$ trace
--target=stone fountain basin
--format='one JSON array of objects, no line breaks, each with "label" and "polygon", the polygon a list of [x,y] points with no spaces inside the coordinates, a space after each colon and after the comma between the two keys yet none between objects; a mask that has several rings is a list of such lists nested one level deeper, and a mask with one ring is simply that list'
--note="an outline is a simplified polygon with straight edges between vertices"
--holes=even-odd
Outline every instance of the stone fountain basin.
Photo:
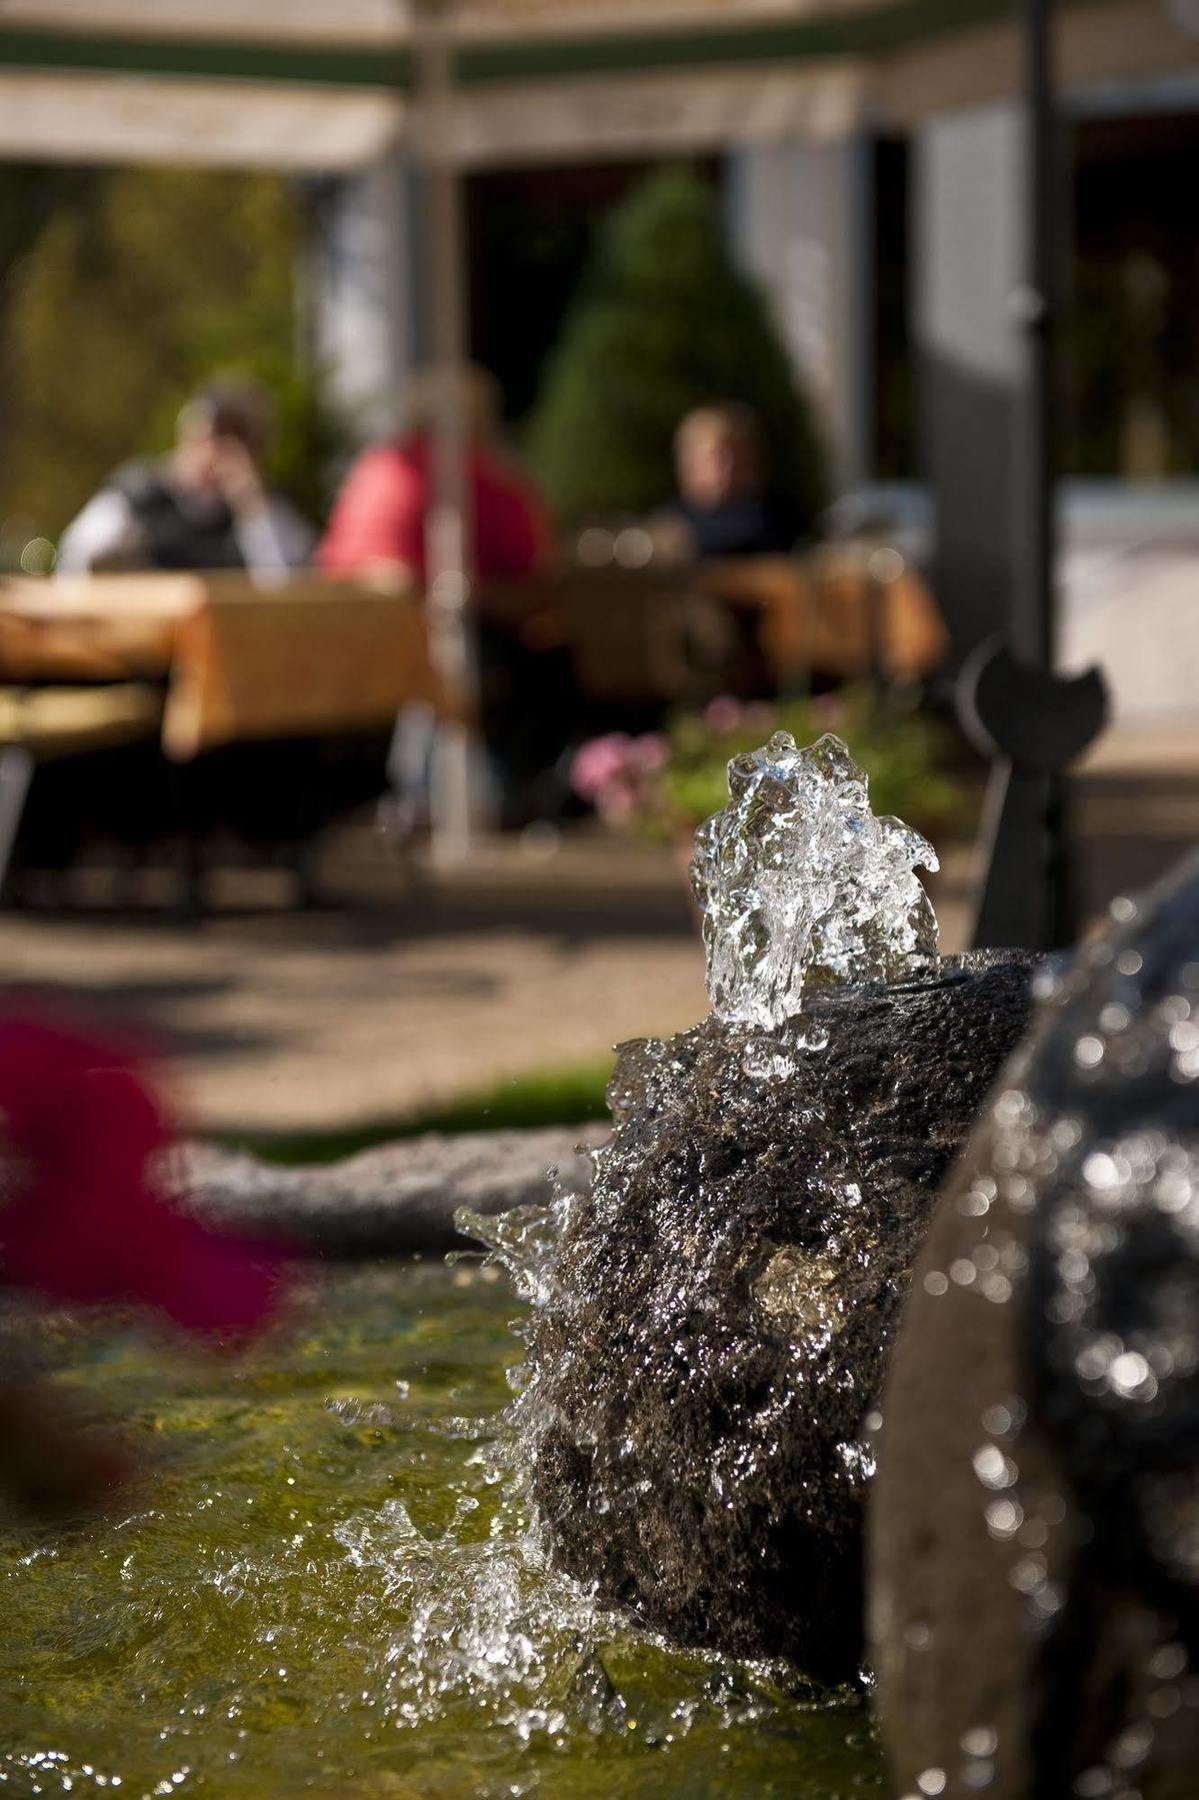
[{"label": "stone fountain basin", "polygon": [[940,1198],[918,1261],[888,1377],[869,1527],[872,1653],[895,1792],[985,1793],[993,1800],[1058,1800],[1058,1796],[1191,1800],[1199,1785],[1199,854],[1142,898],[1116,900],[1108,922],[1046,988],[1039,1026],[1007,1068]]},{"label": "stone fountain basin", "polygon": [[[862,1424],[881,1382],[900,1300],[938,1188],[998,1069],[1027,1024],[1030,957],[992,953],[944,960],[910,982],[813,993],[803,1019],[773,1033],[709,1020],[663,1045],[631,1046],[614,1081],[616,1125],[427,1136],[388,1145],[327,1166],[283,1167],[208,1144],[190,1143],[170,1156],[165,1183],[203,1217],[245,1232],[278,1236],[303,1252],[340,1259],[440,1254],[469,1244],[454,1224],[459,1208],[485,1217],[523,1208],[556,1208],[566,1221],[548,1305],[533,1317],[522,1423],[533,1491],[555,1560],[609,1601],[680,1641],[745,1656],[782,1655],[830,1682],[853,1676],[861,1660],[861,1512],[872,1452]],[[789,1062],[785,1078],[745,1076],[765,1049]],[[594,1185],[590,1152],[603,1146]]]},{"label": "stone fountain basin", "polygon": [[803,1013],[772,1033],[711,1019],[671,1040],[627,1047],[613,1080],[617,1125],[589,1190],[569,1208],[546,1302],[530,1326],[522,1425],[532,1462],[532,1488],[557,1561],[603,1597],[677,1640],[743,1656],[780,1656],[832,1683],[854,1676],[862,1657],[861,1514],[873,1462],[868,1425],[910,1271],[943,1177],[1029,1018],[1029,956],[992,954],[946,961],[909,983],[811,994]]},{"label": "stone fountain basin", "polygon": [[190,1142],[170,1154],[164,1173],[165,1185],[192,1210],[226,1229],[281,1238],[303,1253],[343,1259],[444,1253],[471,1243],[456,1230],[453,1216],[462,1206],[485,1216],[551,1201],[551,1168],[567,1191],[581,1191],[591,1175],[586,1151],[608,1135],[608,1126],[592,1124],[566,1127],[424,1135],[390,1144],[329,1164],[286,1167],[208,1143]]}]

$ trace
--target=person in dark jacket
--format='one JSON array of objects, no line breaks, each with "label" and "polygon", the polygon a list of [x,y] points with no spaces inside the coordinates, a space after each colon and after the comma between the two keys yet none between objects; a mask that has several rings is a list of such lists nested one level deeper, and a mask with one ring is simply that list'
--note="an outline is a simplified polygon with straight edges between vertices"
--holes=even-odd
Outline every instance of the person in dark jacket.
[{"label": "person in dark jacket", "polygon": [[751,409],[737,402],[698,407],[684,417],[675,433],[675,465],[678,494],[670,513],[682,528],[688,550],[698,558],[783,554],[793,549],[802,532],[790,510],[771,489],[761,428]]},{"label": "person in dark jacket", "polygon": [[253,574],[280,574],[309,561],[316,535],[286,500],[267,491],[262,472],[273,428],[270,398],[255,382],[227,381],[203,389],[180,413],[175,447],[164,460],[131,462],[118,469],[65,530],[58,549],[56,572],[66,574],[128,570],[246,570]]}]

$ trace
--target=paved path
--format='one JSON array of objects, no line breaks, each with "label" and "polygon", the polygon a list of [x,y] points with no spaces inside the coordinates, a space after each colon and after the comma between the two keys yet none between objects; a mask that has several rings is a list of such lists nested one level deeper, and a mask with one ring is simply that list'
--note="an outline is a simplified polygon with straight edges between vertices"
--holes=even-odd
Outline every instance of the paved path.
[{"label": "paved path", "polygon": [[486,853],[472,870],[414,890],[399,872],[373,866],[365,847],[352,844],[329,878],[355,904],[307,914],[279,910],[280,885],[253,909],[243,903],[258,882],[249,876],[228,886],[243,905],[188,928],[150,912],[0,914],[0,981],[43,987],[109,1018],[142,1023],[170,1054],[179,1099],[197,1129],[315,1130],[399,1117],[516,1076],[598,1060],[623,1038],[678,1029],[704,1011],[701,955],[682,885],[668,857],[589,846],[537,861],[514,846]]},{"label": "paved path", "polygon": [[[512,841],[486,847],[468,870],[415,884],[360,835],[348,834],[330,848],[326,879],[343,904],[315,914],[288,912],[281,878],[244,875],[227,879],[222,909],[191,929],[170,921],[161,911],[0,914],[0,982],[39,985],[112,1018],[140,1023],[166,1048],[185,1115],[198,1130],[317,1131],[396,1119],[522,1075],[597,1061],[623,1038],[677,1030],[704,1012],[701,951],[679,871],[668,853],[583,833],[546,855]],[[1199,732],[1189,728],[1112,736],[1090,760],[1076,811],[1081,837],[1077,861],[1088,908],[1100,908],[1118,890],[1153,878],[1199,835]],[[933,888],[945,950],[964,948],[970,912],[971,858],[958,849]]]}]

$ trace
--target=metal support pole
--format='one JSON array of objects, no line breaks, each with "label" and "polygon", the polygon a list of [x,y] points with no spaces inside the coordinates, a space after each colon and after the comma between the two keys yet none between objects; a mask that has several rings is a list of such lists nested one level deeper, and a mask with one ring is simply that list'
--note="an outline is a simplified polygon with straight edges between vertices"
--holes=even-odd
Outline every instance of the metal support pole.
[{"label": "metal support pole", "polygon": [[471,721],[475,711],[477,676],[470,613],[473,526],[469,472],[469,424],[466,416],[465,363],[464,231],[455,133],[453,44],[456,0],[415,0],[412,13],[417,64],[416,122],[423,188],[422,229],[428,320],[433,365],[432,504],[426,526],[427,603],[431,658],[460,717],[440,725],[435,746],[431,800],[434,856],[443,863],[464,860],[472,836]]},{"label": "metal support pole", "polygon": [[[1054,101],[1051,0],[1022,0],[1026,146],[1025,165],[1028,282],[1023,297],[1025,425],[1016,492],[1023,516],[1017,541],[1016,590],[1012,612],[1012,645],[1019,657],[1050,674],[1054,670],[1057,646],[1056,591],[1057,541],[1056,498],[1057,457],[1056,346],[1060,300],[1059,147]],[[1066,776],[1061,769],[1049,769],[1040,778],[1038,834],[1042,850],[1043,934],[1047,948],[1070,943],[1078,929],[1071,889],[1066,817]]]},{"label": "metal support pole", "polygon": [[1054,343],[1058,298],[1059,216],[1057,170],[1057,126],[1053,101],[1051,0],[1016,0],[1024,73],[1026,280],[1012,298],[1016,321],[1022,335],[1021,412],[1015,487],[1013,582],[1006,642],[987,642],[966,662],[959,685],[959,709],[965,726],[994,761],[983,831],[989,862],[974,933],[975,946],[1013,944],[1043,951],[1070,942],[1076,933],[1064,812],[1065,769],[1103,727],[1107,690],[1097,668],[1068,681],[1054,674],[1056,642],[1056,397]]},{"label": "metal support pole", "polygon": [[[1015,654],[1034,669],[1053,671],[1055,654],[1056,509],[1055,504],[1056,442],[1054,398],[1057,313],[1057,206],[1050,0],[1020,0],[1024,89],[1026,281],[1014,300],[1023,340],[1022,426],[1014,488],[1017,514],[1010,638]],[[1037,788],[1028,808],[1037,849],[1041,947],[1050,948],[1072,935],[1073,923],[1066,915],[1064,879],[1067,857],[1064,840],[1063,775],[1049,769],[1022,778]]]},{"label": "metal support pole", "polygon": [[1016,486],[1019,515],[1016,550],[1016,585],[1011,614],[1011,643],[1017,656],[1034,666],[1051,671],[1055,654],[1055,485],[1056,463],[1055,394],[1055,343],[1058,301],[1058,203],[1049,0],[1020,0],[1023,28],[1025,172],[1026,282],[1014,298],[1023,338],[1024,423]]}]

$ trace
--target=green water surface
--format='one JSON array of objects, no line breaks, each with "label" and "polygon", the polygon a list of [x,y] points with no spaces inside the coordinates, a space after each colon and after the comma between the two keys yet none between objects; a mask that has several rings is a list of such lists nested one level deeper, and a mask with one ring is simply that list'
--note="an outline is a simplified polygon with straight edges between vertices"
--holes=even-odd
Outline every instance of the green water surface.
[{"label": "green water surface", "polygon": [[121,1326],[83,1331],[62,1322],[42,1328],[36,1353],[55,1381],[92,1397],[128,1425],[150,1471],[127,1515],[64,1530],[5,1526],[0,1532],[0,1795],[204,1796],[232,1800],[395,1800],[404,1796],[739,1797],[835,1800],[884,1791],[878,1757],[858,1698],[819,1696],[777,1671],[676,1652],[596,1611],[579,1589],[541,1563],[497,1423],[519,1347],[507,1327],[519,1307],[491,1268],[395,1263],[329,1276],[310,1295],[300,1324],[236,1364],[192,1355]]}]

